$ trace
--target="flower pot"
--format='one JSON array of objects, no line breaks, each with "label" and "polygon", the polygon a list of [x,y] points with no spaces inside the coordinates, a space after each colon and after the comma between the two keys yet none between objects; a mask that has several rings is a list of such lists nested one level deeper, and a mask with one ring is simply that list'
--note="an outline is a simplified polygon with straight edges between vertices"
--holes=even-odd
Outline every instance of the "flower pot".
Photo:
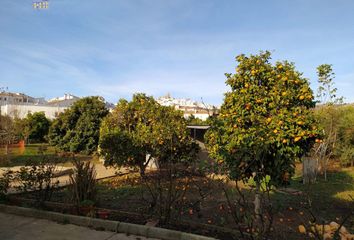
[{"label": "flower pot", "polygon": [[99,210],[97,213],[99,218],[104,219],[108,219],[109,215],[109,211],[105,210]]},{"label": "flower pot", "polygon": [[93,211],[94,211],[94,207],[92,206],[81,206],[80,208],[79,206],[79,211],[81,215],[87,216],[92,215]]}]

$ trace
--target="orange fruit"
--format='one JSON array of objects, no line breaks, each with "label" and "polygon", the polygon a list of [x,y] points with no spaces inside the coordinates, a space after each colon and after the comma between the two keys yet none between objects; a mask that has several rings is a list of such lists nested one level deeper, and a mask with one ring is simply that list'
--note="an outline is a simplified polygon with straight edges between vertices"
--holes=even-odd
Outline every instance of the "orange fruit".
[{"label": "orange fruit", "polygon": [[305,234],[306,232],[306,230],[304,226],[303,225],[299,225],[298,229],[300,233]]}]

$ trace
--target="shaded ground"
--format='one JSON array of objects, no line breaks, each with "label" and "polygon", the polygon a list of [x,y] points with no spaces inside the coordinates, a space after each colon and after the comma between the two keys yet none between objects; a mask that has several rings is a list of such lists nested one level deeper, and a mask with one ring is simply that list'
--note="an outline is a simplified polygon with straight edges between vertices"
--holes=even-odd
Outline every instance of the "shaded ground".
[{"label": "shaded ground", "polygon": [[[328,173],[328,179],[326,182],[320,175],[318,178],[316,183],[311,185],[303,185],[302,180],[300,176],[296,176],[292,179],[290,188],[301,190],[303,194],[299,195],[294,195],[278,193],[273,195],[272,198],[275,204],[278,218],[276,219],[275,224],[283,228],[286,233],[290,233],[288,239],[296,239],[295,237],[289,238],[289,237],[298,235],[298,224],[308,224],[308,220],[316,220],[317,224],[328,223],[334,221],[341,224],[345,217],[350,216],[344,224],[353,234],[354,230],[354,168],[348,168],[340,171],[336,170]],[[312,212],[314,216],[310,216]]]},{"label": "shaded ground", "polygon": [[[296,176],[292,179],[290,188],[299,190],[303,194],[297,195],[282,193],[276,191],[271,194],[274,210],[274,230],[278,231],[277,235],[289,239],[297,239],[305,237],[298,232],[299,225],[310,220],[309,211],[311,210],[317,218],[318,223],[323,221],[328,223],[332,221],[341,222],[344,217],[354,209],[353,202],[349,195],[354,196],[354,169],[347,169],[342,171],[329,173],[327,183],[320,178],[317,183],[310,186],[306,186],[302,185],[300,177]],[[194,177],[188,186],[189,188],[183,202],[180,207],[178,214],[175,218],[179,221],[189,221],[209,225],[214,225],[228,228],[235,229],[234,223],[228,212],[228,207],[223,190],[217,182],[203,177]],[[149,195],[139,178],[139,174],[132,174],[124,176],[116,177],[100,181],[99,188],[99,200],[98,207],[117,210],[139,214],[146,214],[152,218],[149,199]],[[67,202],[67,194],[64,190],[55,194],[54,201]],[[353,233],[354,220],[351,216],[344,225]],[[253,196],[248,193],[250,188],[244,184],[242,187],[252,200]],[[307,200],[307,191],[312,202],[312,206],[310,209]],[[142,217],[139,223],[143,224],[147,221],[149,217],[144,218]],[[201,201],[200,193],[206,194]]]},{"label": "shaded ground", "polygon": [[139,236],[122,234],[123,233],[117,233],[105,231],[99,231],[69,224],[64,225],[46,220],[20,216],[10,214],[0,213],[0,239],[13,240],[23,240],[21,239],[32,240],[44,239],[47,240],[79,240],[83,239],[88,240],[144,240],[153,239]]},{"label": "shaded ground", "polygon": [[[311,220],[310,211],[314,214],[317,223],[336,221],[340,223],[346,216],[354,211],[353,199],[354,195],[354,169],[350,168],[339,171],[328,172],[328,182],[326,182],[319,176],[317,183],[309,186],[302,185],[299,175],[299,169],[297,169],[297,174],[291,181],[290,187],[303,193],[299,195],[286,194],[276,191],[271,193],[271,199],[274,211],[274,229],[279,239],[305,239],[298,231],[298,226]],[[159,226],[176,228],[183,231],[195,231],[192,227],[193,223],[199,224],[205,224],[205,226],[217,226],[235,230],[235,225],[229,213],[224,191],[218,181],[201,176],[180,177],[176,186],[176,191],[181,191],[184,185],[187,188],[186,193],[175,209],[173,218],[178,221],[183,222],[190,222],[189,227],[159,225]],[[99,183],[99,189],[98,193],[99,199],[97,207],[116,210],[129,213],[134,213],[138,216],[138,220],[134,219],[132,221],[137,223],[144,224],[151,218],[156,220],[156,212],[152,211],[151,202],[151,198],[146,187],[137,173],[128,175],[102,180]],[[53,201],[68,203],[68,191],[64,189],[54,193]],[[354,232],[354,220],[352,215],[344,224],[351,232]],[[253,196],[249,192],[250,187],[246,185],[241,185],[243,191],[250,200],[253,200]],[[122,216],[111,214],[111,219],[120,220]],[[227,187],[231,193],[235,186],[231,185]],[[311,199],[312,206],[309,207],[308,199]],[[199,231],[194,233],[204,234]],[[205,227],[199,227],[200,231]],[[209,235],[210,232],[203,233]]]}]

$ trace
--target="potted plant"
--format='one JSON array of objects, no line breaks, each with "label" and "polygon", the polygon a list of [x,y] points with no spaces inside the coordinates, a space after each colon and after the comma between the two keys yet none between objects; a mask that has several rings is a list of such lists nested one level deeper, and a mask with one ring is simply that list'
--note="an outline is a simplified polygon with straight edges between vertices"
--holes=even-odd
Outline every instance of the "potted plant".
[{"label": "potted plant", "polygon": [[79,207],[79,213],[85,216],[91,216],[94,212],[94,207],[95,203],[91,200],[84,200],[80,202]]},{"label": "potted plant", "polygon": [[109,215],[109,211],[105,209],[101,209],[97,211],[98,217],[102,219],[108,219]]}]

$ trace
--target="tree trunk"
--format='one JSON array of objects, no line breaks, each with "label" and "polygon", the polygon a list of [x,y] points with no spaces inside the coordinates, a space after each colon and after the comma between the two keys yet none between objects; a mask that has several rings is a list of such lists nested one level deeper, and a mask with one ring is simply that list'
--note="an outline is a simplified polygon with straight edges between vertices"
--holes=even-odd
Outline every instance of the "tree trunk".
[{"label": "tree trunk", "polygon": [[324,167],[324,180],[327,181],[327,168],[328,160],[326,157]]},{"label": "tree trunk", "polygon": [[140,176],[143,177],[145,176],[145,166],[146,165],[142,164],[139,166],[140,170]]},{"label": "tree trunk", "polygon": [[146,156],[148,155],[146,154],[142,154],[140,155],[141,159],[139,162],[140,174],[140,176],[143,176],[141,177],[145,176],[145,172],[146,168],[147,167],[149,162],[151,158],[150,156],[147,161]]},{"label": "tree trunk", "polygon": [[256,184],[256,188],[254,204],[254,209],[256,217],[256,219],[259,219],[261,215],[261,198],[260,187],[260,183],[257,182]]}]

